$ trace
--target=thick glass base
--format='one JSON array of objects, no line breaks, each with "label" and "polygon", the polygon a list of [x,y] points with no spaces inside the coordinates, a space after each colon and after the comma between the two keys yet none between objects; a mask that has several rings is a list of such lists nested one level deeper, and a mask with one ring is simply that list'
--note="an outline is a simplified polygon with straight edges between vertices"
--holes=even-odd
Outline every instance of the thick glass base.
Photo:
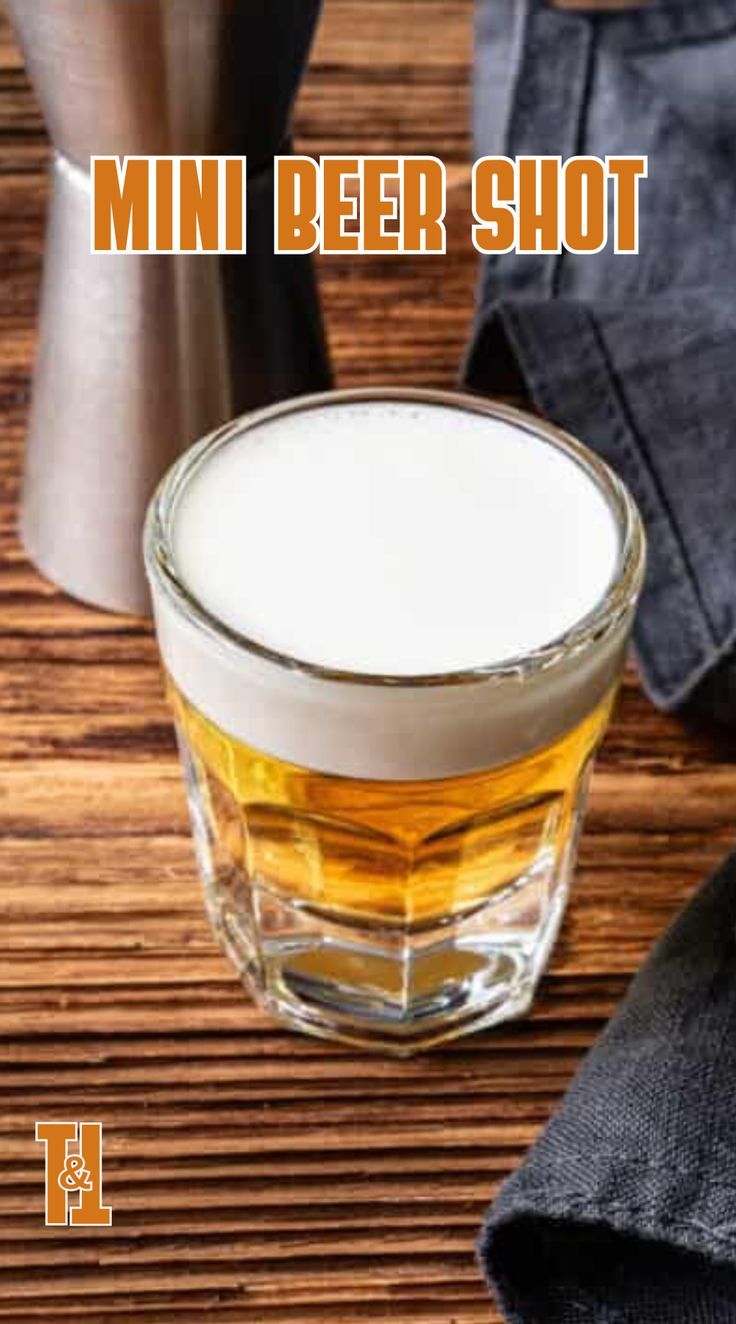
[{"label": "thick glass base", "polygon": [[526,1013],[563,917],[567,889],[565,880],[548,876],[527,877],[473,912],[415,932],[355,926],[282,898],[255,881],[249,883],[233,870],[227,879],[212,880],[206,887],[207,909],[216,934],[229,957],[259,1001],[271,1014],[303,1031],[404,1057],[461,1035]]}]

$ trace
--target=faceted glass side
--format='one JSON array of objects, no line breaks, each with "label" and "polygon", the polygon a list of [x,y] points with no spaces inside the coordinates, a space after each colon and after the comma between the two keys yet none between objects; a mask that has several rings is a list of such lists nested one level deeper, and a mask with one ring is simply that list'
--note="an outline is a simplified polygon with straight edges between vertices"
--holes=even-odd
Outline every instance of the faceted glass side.
[{"label": "faceted glass side", "polygon": [[405,1053],[520,1013],[528,1007],[561,920],[574,859],[592,755],[607,723],[612,696],[557,743],[518,762],[472,775],[420,782],[382,782],[327,775],[283,763],[234,740],[192,707],[172,684],[171,691],[209,914],[220,940],[265,1007],[301,1029]]}]

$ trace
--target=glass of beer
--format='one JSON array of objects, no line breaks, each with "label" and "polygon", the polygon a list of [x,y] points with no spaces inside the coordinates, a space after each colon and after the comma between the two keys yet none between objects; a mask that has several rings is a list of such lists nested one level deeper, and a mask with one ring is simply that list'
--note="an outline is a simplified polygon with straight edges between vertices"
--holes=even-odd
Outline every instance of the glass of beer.
[{"label": "glass of beer", "polygon": [[406,1054],[527,1010],[561,922],[573,867],[592,759],[608,722],[644,572],[644,535],[634,502],[618,479],[578,442],[531,416],[484,399],[441,392],[389,388],[335,392],[280,404],[232,422],[187,451],[164,478],[149,511],[144,546],[158,633],[183,761],[198,860],[213,929],[239,972],[268,1011],[304,1031]]}]

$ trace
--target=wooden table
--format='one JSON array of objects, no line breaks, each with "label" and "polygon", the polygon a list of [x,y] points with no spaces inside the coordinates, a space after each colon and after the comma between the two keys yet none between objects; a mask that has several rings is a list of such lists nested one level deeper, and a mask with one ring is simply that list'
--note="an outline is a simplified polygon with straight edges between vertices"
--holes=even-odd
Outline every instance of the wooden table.
[{"label": "wooden table", "polygon": [[[731,844],[736,768],[714,745],[653,712],[629,674],[615,724],[597,766],[574,903],[532,1018],[404,1064],[297,1038],[274,1026],[250,1004],[207,931],[196,880],[182,788],[149,627],[70,602],[30,568],[16,540],[15,509],[34,340],[48,146],[17,54],[4,26],[0,30],[0,551],[0,758],[1,878],[0,1324],[56,1320],[186,1324],[206,1316],[217,1324],[344,1324],[495,1320],[472,1250],[484,1206],[555,1107],[580,1060],[660,929]],[[449,248],[447,259],[324,259],[321,272],[332,350],[341,382],[453,383],[468,328],[476,264],[469,237],[468,75],[471,35],[471,0],[330,0],[298,113],[298,139],[305,152],[438,152],[450,167]],[[34,1122],[80,1117],[105,1124],[105,1189],[114,1207],[114,1226],[101,1231],[44,1228],[43,1165]]]}]

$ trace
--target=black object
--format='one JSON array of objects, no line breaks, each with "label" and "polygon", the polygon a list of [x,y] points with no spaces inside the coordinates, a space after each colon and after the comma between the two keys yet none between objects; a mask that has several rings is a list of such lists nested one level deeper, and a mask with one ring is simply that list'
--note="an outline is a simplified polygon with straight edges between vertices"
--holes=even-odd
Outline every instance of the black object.
[{"label": "black object", "polygon": [[510,354],[536,404],[546,415],[589,443],[624,478],[639,503],[649,535],[649,572],[634,636],[644,681],[653,700],[668,710],[689,705],[736,724],[736,414],[733,383],[736,360],[736,0],[662,0],[616,12],[559,11],[540,0],[478,0],[476,72],[476,152],[482,154],[648,155],[650,177],[642,182],[639,255],[510,255],[484,260],[476,325],[465,368],[464,383],[485,393],[507,390]]},{"label": "black object", "polygon": [[327,390],[333,383],[323,329],[321,310],[311,256],[273,254],[274,156],[291,152],[288,130],[292,108],[320,15],[323,0],[252,0],[248,6],[231,8],[229,24],[223,28],[221,53],[224,73],[241,91],[239,98],[220,107],[223,135],[228,134],[248,160],[247,254],[224,258],[223,288],[232,328],[230,351],[235,388],[234,411],[238,412],[300,394]]},{"label": "black object", "polygon": [[513,1324],[734,1324],[736,1313],[736,858],[734,854],[703,888],[660,941],[622,1005],[585,1062],[560,1109],[520,1169],[507,1182],[490,1213],[480,1249],[484,1266]]}]

